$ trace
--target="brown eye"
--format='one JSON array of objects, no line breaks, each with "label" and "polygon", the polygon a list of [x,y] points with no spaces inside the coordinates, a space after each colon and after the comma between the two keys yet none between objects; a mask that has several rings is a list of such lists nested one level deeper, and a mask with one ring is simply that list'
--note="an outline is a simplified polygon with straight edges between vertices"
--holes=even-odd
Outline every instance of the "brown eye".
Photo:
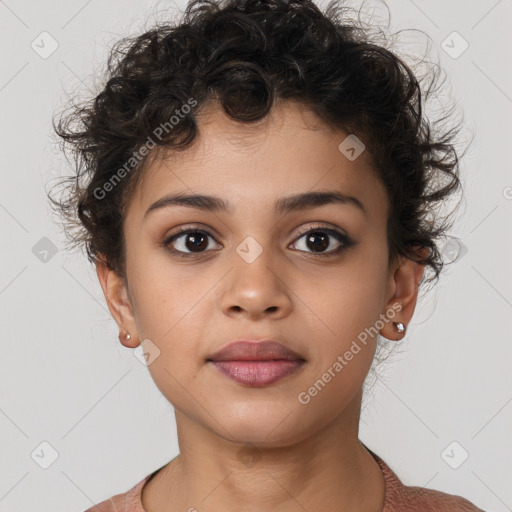
[{"label": "brown eye", "polygon": [[329,239],[329,235],[321,232],[310,232],[306,237],[306,246],[312,250],[316,252],[322,252],[328,248],[330,243]]},{"label": "brown eye", "polygon": [[175,253],[182,253],[181,256],[187,256],[195,253],[200,254],[206,251],[209,247],[209,239],[214,240],[214,239],[208,232],[193,228],[180,230],[178,234],[174,234],[164,241],[164,246],[172,245],[171,251]]},{"label": "brown eye", "polygon": [[338,254],[352,245],[351,239],[345,235],[337,231],[325,228],[315,228],[308,231],[299,236],[296,240],[300,241],[300,243],[296,241],[293,245],[301,251],[306,252],[310,252],[319,256]]}]

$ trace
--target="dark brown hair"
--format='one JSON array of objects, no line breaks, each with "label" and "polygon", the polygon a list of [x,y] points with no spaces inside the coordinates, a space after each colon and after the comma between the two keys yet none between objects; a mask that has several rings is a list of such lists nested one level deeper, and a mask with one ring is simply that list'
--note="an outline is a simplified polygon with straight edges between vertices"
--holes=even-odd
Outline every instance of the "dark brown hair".
[{"label": "dark brown hair", "polygon": [[[94,263],[102,256],[111,269],[125,277],[124,211],[150,157],[161,148],[178,151],[188,147],[196,138],[198,131],[197,110],[216,101],[232,119],[249,124],[263,119],[277,100],[294,100],[314,112],[324,123],[354,133],[367,147],[389,196],[391,208],[387,229],[389,261],[401,255],[427,265],[428,281],[438,278],[443,266],[443,258],[438,243],[451,224],[449,215],[441,215],[439,207],[460,187],[458,157],[453,140],[459,130],[459,124],[443,130],[444,121],[452,119],[450,110],[434,121],[424,115],[425,100],[436,93],[440,70],[433,66],[426,75],[428,83],[425,91],[420,80],[402,59],[383,45],[372,42],[369,29],[345,16],[349,9],[339,1],[332,1],[323,12],[310,0],[193,0],[187,5],[179,24],[158,24],[141,35],[124,38],[115,44],[108,58],[105,85],[99,94],[80,105],[74,104],[54,121],[54,129],[60,138],[63,151],[71,150],[76,169],[73,175],[65,178],[65,197],[61,200],[49,197],[64,220],[72,245],[85,245],[89,260]],[[422,257],[414,247],[426,248]],[[149,139],[155,147],[147,151]]]}]

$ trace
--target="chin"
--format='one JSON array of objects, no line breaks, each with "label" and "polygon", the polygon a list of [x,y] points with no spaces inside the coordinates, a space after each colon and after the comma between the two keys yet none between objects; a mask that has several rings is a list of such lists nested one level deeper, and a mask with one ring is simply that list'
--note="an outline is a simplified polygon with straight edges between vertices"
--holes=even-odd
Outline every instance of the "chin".
[{"label": "chin", "polygon": [[236,443],[253,445],[260,448],[271,448],[286,447],[297,443],[307,438],[314,430],[313,426],[307,425],[294,414],[288,409],[288,413],[282,414],[287,408],[281,408],[275,413],[266,415],[253,408],[252,413],[242,416],[224,415],[224,420],[222,424],[225,428],[224,430],[217,425],[211,425],[217,434],[224,439],[231,442]]}]

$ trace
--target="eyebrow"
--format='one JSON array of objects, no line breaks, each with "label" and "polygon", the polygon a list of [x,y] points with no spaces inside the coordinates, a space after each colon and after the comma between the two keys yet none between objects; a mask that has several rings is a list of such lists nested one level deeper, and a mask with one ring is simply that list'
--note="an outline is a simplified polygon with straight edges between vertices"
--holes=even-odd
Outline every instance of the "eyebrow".
[{"label": "eyebrow", "polygon": [[[335,191],[316,191],[297,194],[281,198],[277,200],[274,206],[275,212],[281,214],[310,209],[330,204],[341,204],[351,206],[357,208],[368,220],[369,216],[368,212],[360,200],[355,197]],[[164,196],[151,204],[144,214],[145,219],[150,213],[159,209],[177,206],[184,206],[210,212],[223,212],[232,213],[232,207],[230,203],[218,197],[208,195],[194,194],[190,195],[181,193]]]}]

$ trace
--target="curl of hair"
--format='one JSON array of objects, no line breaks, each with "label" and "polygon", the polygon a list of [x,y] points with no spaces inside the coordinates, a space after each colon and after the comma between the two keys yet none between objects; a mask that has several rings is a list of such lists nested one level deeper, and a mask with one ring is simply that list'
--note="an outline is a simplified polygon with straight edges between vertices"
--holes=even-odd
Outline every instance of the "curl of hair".
[{"label": "curl of hair", "polygon": [[[347,16],[348,8],[339,0],[331,1],[323,13],[311,0],[193,0],[187,5],[179,24],[158,24],[143,34],[118,41],[109,53],[105,86],[94,98],[63,112],[53,125],[65,152],[71,149],[76,171],[62,183],[68,183],[63,201],[49,197],[66,223],[72,245],[85,245],[89,260],[94,264],[100,258],[120,275],[126,276],[123,225],[126,208],[147,164],[160,148],[177,151],[188,148],[196,138],[198,130],[197,110],[216,101],[232,119],[249,124],[264,118],[278,100],[293,100],[312,110],[325,124],[357,134],[372,155],[375,169],[387,190],[390,207],[387,229],[390,262],[398,257],[407,257],[427,266],[423,281],[437,280],[444,264],[439,242],[451,226],[450,215],[442,216],[439,209],[460,186],[459,157],[454,142],[459,126],[443,131],[443,122],[450,119],[451,110],[432,123],[423,112],[426,99],[437,92],[438,68],[428,72],[429,87],[423,92],[420,80],[403,60],[383,45],[372,42],[371,30]],[[115,174],[145,145],[157,127],[167,123],[192,97],[198,105],[159,138],[152,136],[155,145],[104,198],[98,198],[96,191],[115,178]]]}]

